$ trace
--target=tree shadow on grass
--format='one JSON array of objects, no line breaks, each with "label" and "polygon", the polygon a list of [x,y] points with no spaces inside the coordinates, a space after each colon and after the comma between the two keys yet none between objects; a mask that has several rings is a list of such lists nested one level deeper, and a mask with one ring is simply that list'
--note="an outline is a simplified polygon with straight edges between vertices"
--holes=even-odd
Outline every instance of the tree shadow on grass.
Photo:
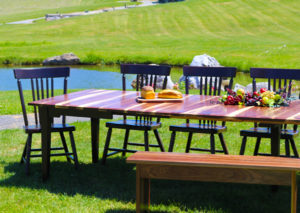
[{"label": "tree shadow on grass", "polygon": [[[100,162],[96,164],[85,164],[81,163],[78,170],[75,170],[74,166],[66,162],[51,161],[51,176],[46,182],[42,182],[41,175],[41,163],[31,163],[31,176],[26,176],[24,165],[17,163],[12,163],[5,166],[4,172],[13,174],[9,178],[5,179],[0,182],[0,186],[11,186],[35,189],[41,189],[46,190],[52,193],[63,194],[70,196],[77,194],[89,196],[94,196],[101,199],[113,199],[128,202],[135,202],[135,165],[126,163],[124,158],[110,158],[105,166],[102,166]],[[166,205],[178,206],[182,211],[191,210],[195,212],[200,211],[206,212],[209,210],[215,210],[213,212],[282,212],[289,212],[290,208],[290,187],[279,187],[278,191],[273,193],[270,186],[262,185],[232,184],[226,183],[213,183],[182,181],[160,180],[151,180],[151,205],[155,206]],[[129,210],[113,209],[106,212],[112,213],[119,212],[128,213],[133,211]]]}]

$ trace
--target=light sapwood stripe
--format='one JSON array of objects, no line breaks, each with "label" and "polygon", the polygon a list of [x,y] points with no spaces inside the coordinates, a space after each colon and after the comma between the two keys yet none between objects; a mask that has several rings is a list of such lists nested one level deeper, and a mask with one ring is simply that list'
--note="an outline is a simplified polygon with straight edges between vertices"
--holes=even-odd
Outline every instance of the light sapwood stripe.
[{"label": "light sapwood stripe", "polygon": [[66,101],[61,102],[56,104],[58,106],[62,106],[69,103],[81,100],[83,100],[93,97],[98,96],[103,94],[107,94],[115,92],[116,91],[102,90],[98,90],[94,93],[93,91],[92,94],[86,95],[81,96],[69,99]]},{"label": "light sapwood stripe", "polygon": [[[294,119],[297,119],[297,116],[299,120],[299,117],[300,117],[300,112],[297,113],[287,118],[287,120],[294,120]],[[299,117],[298,117],[299,116]]]},{"label": "light sapwood stripe", "polygon": [[114,109],[118,109],[123,110],[124,107],[128,106],[132,106],[133,104],[133,99],[129,98],[131,99],[126,99],[128,100],[124,101],[125,100],[118,102],[118,100],[113,101],[115,102],[110,102],[102,104],[100,105],[102,106],[95,106],[101,108]]},{"label": "light sapwood stripe", "polygon": [[169,103],[162,103],[158,105],[160,106],[155,109],[150,112],[156,113],[155,112],[163,111],[165,109],[170,108],[174,108],[174,105],[172,105]]},{"label": "light sapwood stripe", "polygon": [[255,106],[249,106],[245,107],[241,109],[239,109],[231,113],[227,114],[228,117],[235,117],[242,113],[244,113],[244,112],[249,110],[253,108]]},{"label": "light sapwood stripe", "polygon": [[125,112],[131,110],[135,108],[138,108],[142,106],[147,105],[147,103],[138,103],[140,104],[130,106],[125,108],[124,109],[123,111]]},{"label": "light sapwood stripe", "polygon": [[186,114],[201,114],[201,112],[213,109],[214,108],[219,107],[219,105],[213,105],[209,106],[203,106],[199,108],[190,110],[188,111],[183,112]]},{"label": "light sapwood stripe", "polygon": [[[161,106],[162,106],[167,103],[161,103],[159,104],[154,104],[141,110],[143,112],[147,111],[151,110],[150,113],[151,112],[155,112],[155,110],[152,110],[150,109],[156,109],[161,110],[162,109]],[[168,103],[169,106],[171,103]]]},{"label": "light sapwood stripe", "polygon": [[[192,108],[192,110],[186,111],[183,112],[186,113],[190,113],[194,111],[194,110],[201,109],[198,107],[207,107],[214,106],[218,106],[218,104],[214,105],[211,105],[209,102],[210,101],[216,99],[216,97],[212,96],[208,97],[206,96],[205,98],[202,96],[201,95],[199,100],[197,97],[199,97],[199,96],[193,95],[188,95],[186,99],[186,102],[183,102],[181,108],[180,106],[180,110],[183,106],[184,109],[187,109]],[[209,106],[207,105],[203,106],[204,103],[205,105],[207,101],[209,104]],[[197,107],[196,109],[194,108]],[[193,100],[194,99],[196,100]]]},{"label": "light sapwood stripe", "polygon": [[[183,102],[174,103],[170,102],[163,102],[161,103],[146,103],[150,105],[151,104],[151,106],[145,108],[141,110],[141,111],[145,112],[149,110],[154,113],[155,112],[159,112],[163,110],[164,109],[170,108],[174,109],[174,106],[177,106],[177,108],[182,106],[183,104]],[[184,96],[183,99],[184,100],[188,98],[188,96]],[[138,104],[140,104],[139,102]],[[154,110],[151,110],[152,109]]]},{"label": "light sapwood stripe", "polygon": [[[88,90],[80,91],[72,93],[65,95],[61,95],[40,100],[39,102],[43,104],[49,104],[54,105],[54,104],[53,100],[58,103],[62,103],[60,102],[63,101],[65,101],[65,96],[67,96],[70,101],[70,98],[74,98],[82,95],[83,94],[88,94],[97,92],[102,91],[106,91],[104,90],[97,90],[91,89],[93,90]],[[61,101],[60,100],[57,99],[61,99]]]},{"label": "light sapwood stripe", "polygon": [[277,107],[279,108],[272,108],[275,109],[271,112],[269,113],[272,115],[266,115],[272,118],[273,119],[278,118],[278,117],[287,113],[288,112],[284,110],[284,111],[280,108],[282,107]]},{"label": "light sapwood stripe", "polygon": [[[113,95],[113,97],[97,101],[91,102],[89,102],[85,104],[80,104],[79,107],[89,107],[97,105],[96,106],[99,104],[111,101],[118,99],[120,99],[122,97],[129,96],[133,94],[131,93],[125,93],[127,94]],[[110,103],[112,104],[106,105],[109,106],[114,105],[114,102]],[[103,106],[97,106],[100,107],[105,107]],[[100,96],[99,98],[101,98]]]}]

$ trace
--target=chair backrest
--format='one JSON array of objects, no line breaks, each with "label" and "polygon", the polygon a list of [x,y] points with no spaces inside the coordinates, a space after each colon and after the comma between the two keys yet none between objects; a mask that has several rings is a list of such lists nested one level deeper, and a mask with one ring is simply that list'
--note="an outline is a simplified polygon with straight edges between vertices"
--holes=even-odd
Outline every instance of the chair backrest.
[{"label": "chair backrest", "polygon": [[188,66],[184,66],[183,69],[183,74],[185,77],[185,88],[186,94],[189,94],[189,89],[190,87],[189,82],[189,78],[192,77],[199,77],[200,81],[199,85],[200,95],[220,95],[221,91],[222,83],[223,80],[229,78],[229,84],[228,88],[231,89],[233,84],[233,79],[236,75],[236,68],[234,67],[208,67]]},{"label": "chair backrest", "polygon": [[[295,80],[300,80],[300,69],[292,69],[260,68],[250,68],[250,75],[252,79],[253,77],[253,91],[256,91],[256,79],[267,79],[268,81],[268,90],[272,90],[275,91],[279,89],[283,90],[283,92],[287,93],[287,97],[290,97],[292,92],[292,85],[293,87],[292,81]],[[294,132],[295,131],[297,130],[297,125],[293,125]],[[284,125],[283,128],[287,129],[287,125]],[[257,127],[257,123],[254,123],[254,126]],[[300,93],[299,95],[299,100],[300,98]]]},{"label": "chair backrest", "polygon": [[[300,69],[285,69],[265,68],[251,68],[250,71],[250,75],[252,79],[253,77],[253,91],[256,91],[256,79],[267,79],[268,81],[268,88],[266,89],[275,91],[281,89],[285,92],[287,93],[287,97],[291,97],[292,88],[293,84],[292,83],[293,80],[300,80]],[[300,95],[299,93],[299,97],[300,99]]]},{"label": "chair backrest", "polygon": [[[200,81],[199,85],[200,95],[220,95],[221,93],[222,82],[225,78],[229,78],[229,84],[228,88],[231,89],[233,84],[233,79],[236,75],[236,68],[234,67],[208,67],[188,66],[184,66],[183,69],[183,74],[185,77],[185,88],[186,94],[189,94],[189,89],[190,87],[189,82],[189,78],[192,77],[199,77]],[[203,124],[212,125],[216,125],[216,121],[205,121],[204,119]],[[201,120],[199,120],[199,125],[201,125]],[[225,124],[225,122],[222,122],[223,127]],[[187,119],[186,122],[189,123],[189,119]]]},{"label": "chair backrest", "polygon": [[[34,101],[46,98],[52,97],[55,95],[54,92],[55,89],[59,89],[54,84],[56,78],[62,78],[63,80],[61,88],[64,94],[68,93],[67,92],[67,79],[70,74],[70,67],[57,67],[53,68],[36,68],[14,69],[14,75],[17,80],[18,87],[22,108],[23,115],[25,126],[29,126],[28,119],[26,109],[26,105],[22,87],[22,82],[26,80],[30,80],[32,101]],[[35,124],[37,125],[39,124],[38,113],[37,107],[34,106],[34,112]],[[62,122],[65,123],[65,118],[63,115]]]},{"label": "chair backrest", "polygon": [[[140,91],[143,86],[145,86],[149,85],[153,87],[154,91],[155,91],[158,85],[158,81],[160,81],[161,87],[161,89],[166,89],[168,77],[170,75],[171,67],[172,66],[162,65],[155,65],[135,64],[121,64],[122,82],[122,88],[124,92],[126,89],[126,75],[128,74],[132,74],[136,75],[136,83],[135,88],[136,86],[136,91]],[[151,116],[145,117],[139,116],[135,116],[136,123],[137,122],[152,122],[152,118]],[[157,117],[157,122],[159,122],[161,118]],[[127,120],[127,116],[124,115],[123,118]]]},{"label": "chair backrest", "polygon": [[163,77],[162,88],[163,89],[165,89],[167,85],[167,79],[170,74],[171,68],[170,66],[164,65],[155,65],[135,64],[121,64],[122,82],[122,86],[123,90],[126,90],[126,75],[129,74],[133,74],[137,75],[136,78],[136,91],[140,91],[142,87],[148,85],[153,86],[154,90],[156,90],[158,82],[159,78]]}]

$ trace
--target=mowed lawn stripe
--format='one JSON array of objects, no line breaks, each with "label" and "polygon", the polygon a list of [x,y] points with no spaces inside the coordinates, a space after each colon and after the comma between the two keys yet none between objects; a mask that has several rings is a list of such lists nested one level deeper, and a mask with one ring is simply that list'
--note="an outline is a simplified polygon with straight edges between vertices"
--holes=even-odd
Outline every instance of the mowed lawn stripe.
[{"label": "mowed lawn stripe", "polygon": [[[260,20],[260,23],[264,25],[269,25],[270,28],[270,26],[275,29],[273,30],[281,29],[282,31],[289,32],[289,33],[292,32],[289,28],[281,24],[279,20],[278,21],[278,17],[280,17],[280,14],[277,14],[276,10],[276,6],[274,5],[269,1],[259,1],[255,4],[250,4],[251,0],[250,2],[240,1],[241,6],[244,8],[248,7],[249,11],[247,12],[252,13],[253,13],[256,18],[257,16]],[[270,12],[269,9],[271,6],[272,10]]]},{"label": "mowed lawn stripe", "polygon": [[[42,21],[33,25],[19,26],[0,26],[1,37],[0,42],[1,49],[0,56],[0,62],[4,60],[22,62],[27,61],[37,61],[41,62],[44,58],[68,52],[72,52],[78,55],[84,63],[118,63],[122,62],[149,63],[167,63],[176,65],[189,64],[194,55],[206,53],[215,57],[224,65],[236,66],[243,71],[252,66],[269,67],[295,68],[300,66],[300,62],[298,54],[300,46],[298,41],[300,33],[299,24],[300,14],[295,14],[295,10],[280,11],[280,5],[285,4],[285,7],[300,7],[292,1],[265,2],[261,0],[253,1],[240,1],[236,0],[228,1],[213,0],[209,1],[188,0],[183,2],[117,11],[90,16],[47,22]],[[19,45],[25,41],[27,45]],[[280,19],[284,15],[286,19]]]},{"label": "mowed lawn stripe", "polygon": [[[66,1],[58,0],[13,0],[15,1],[7,0],[0,0],[0,23],[3,22],[21,21],[22,20],[43,17],[47,14],[64,13],[87,11],[105,8],[109,8],[119,6],[124,6],[124,2],[117,0],[103,0],[99,1],[93,0],[70,0]],[[135,4],[135,2],[132,3],[127,1],[126,5]]]},{"label": "mowed lawn stripe", "polygon": [[199,33],[199,35],[203,37],[206,36],[218,38],[219,36],[212,32],[207,22],[209,20],[204,19],[205,13],[206,13],[204,8],[202,6],[200,7],[195,5],[195,7],[185,6],[181,8],[185,10],[184,11],[181,15],[182,20],[185,20],[180,22],[183,24],[187,23],[190,25],[185,27],[186,28],[186,32],[190,32],[192,28],[193,29]]},{"label": "mowed lawn stripe", "polygon": [[[241,16],[240,15],[239,11],[231,12],[229,11],[232,11],[232,8],[236,8],[237,7],[236,2],[225,2],[229,4],[222,3],[224,4],[219,3],[215,8],[214,8],[218,14],[217,15],[222,17],[226,23],[227,28],[230,29],[226,32],[228,33],[231,32],[231,34],[243,34],[254,35],[254,33],[248,29],[250,28],[248,27],[243,26],[243,24],[237,17]],[[235,29],[233,32],[232,29]]]}]

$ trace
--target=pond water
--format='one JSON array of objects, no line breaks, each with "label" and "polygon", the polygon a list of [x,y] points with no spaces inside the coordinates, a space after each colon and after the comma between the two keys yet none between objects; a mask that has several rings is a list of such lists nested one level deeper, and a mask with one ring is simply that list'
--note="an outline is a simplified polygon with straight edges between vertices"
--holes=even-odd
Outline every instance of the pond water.
[{"label": "pond water", "polygon": [[[92,88],[113,89],[122,89],[122,76],[119,72],[109,71],[104,71],[105,69],[101,71],[90,69],[78,68],[74,67],[76,68],[71,68],[70,75],[68,82],[68,89],[88,89]],[[13,68],[0,68],[0,77],[1,81],[0,86],[0,91],[9,90],[17,90],[17,82],[14,76],[13,72]],[[130,76],[130,74],[127,78],[126,85],[127,88],[130,88],[130,85],[135,76]],[[30,85],[29,81],[25,81],[23,87],[24,91],[30,89]],[[56,85],[60,88],[60,82]]]},{"label": "pond water", "polygon": [[[68,89],[88,89],[92,88],[111,89],[122,89],[122,76],[120,73],[120,66],[75,66],[71,68],[70,77],[68,83]],[[0,77],[1,81],[0,86],[0,91],[11,90],[17,90],[17,83],[15,77],[14,79],[13,70],[15,68],[21,68],[19,67],[0,67]],[[252,82],[248,73],[237,73],[234,83],[238,83],[242,85],[246,85]],[[172,67],[171,76],[174,83],[177,82],[182,74],[182,68],[178,67]],[[128,75],[126,83],[126,88],[131,88],[130,84],[135,77],[134,75]],[[31,88],[30,87],[29,82],[25,82],[23,89],[27,90]]]}]

